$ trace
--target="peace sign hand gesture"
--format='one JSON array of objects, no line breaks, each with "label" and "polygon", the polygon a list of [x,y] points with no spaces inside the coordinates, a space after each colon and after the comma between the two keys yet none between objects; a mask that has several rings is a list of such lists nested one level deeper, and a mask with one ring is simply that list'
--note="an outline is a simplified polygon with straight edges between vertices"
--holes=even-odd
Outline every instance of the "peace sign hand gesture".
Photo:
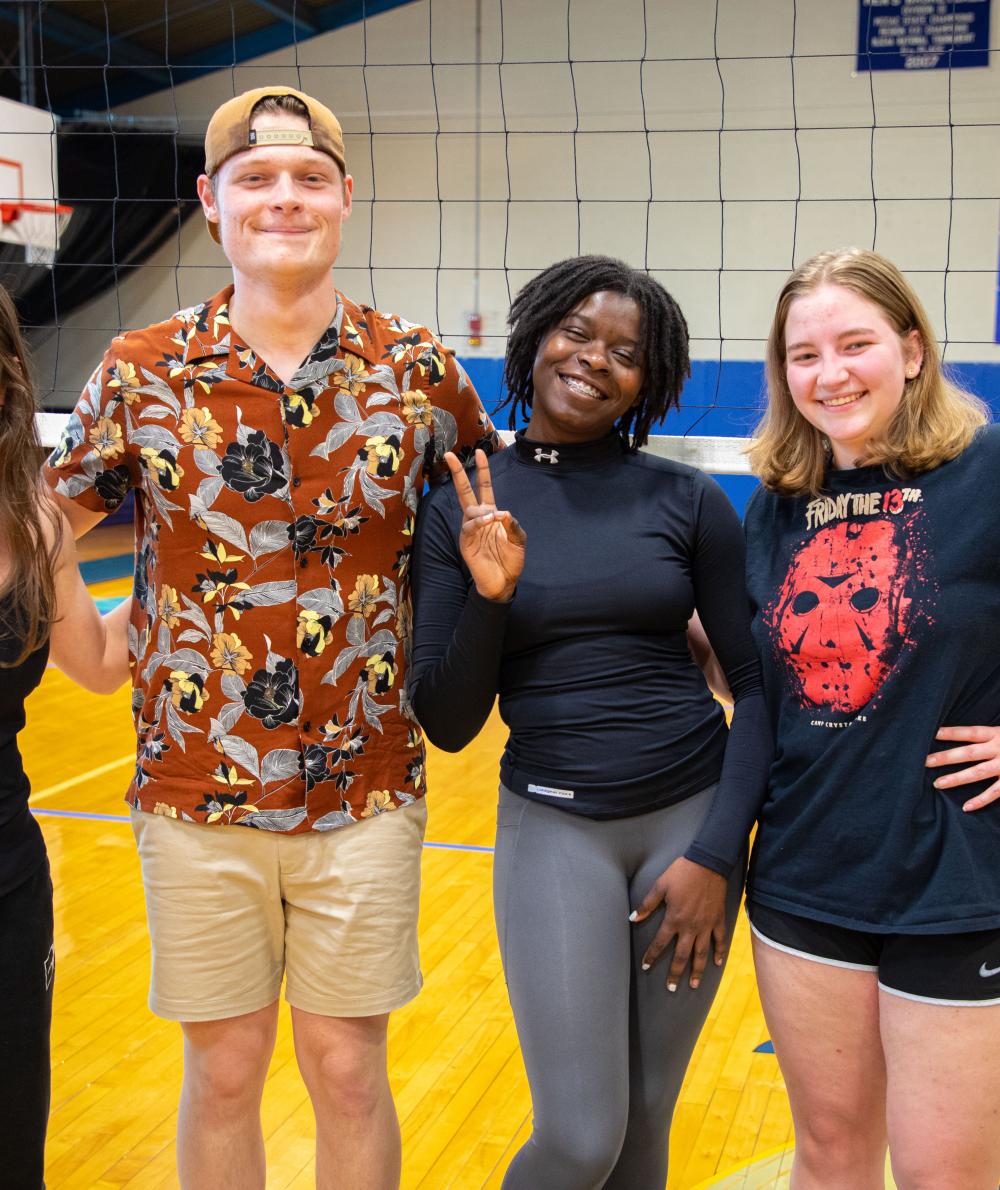
[{"label": "peace sign hand gesture", "polygon": [[477,449],[475,453],[477,496],[462,465],[454,453],[446,451],[444,458],[452,475],[459,502],[464,511],[459,543],[462,557],[481,596],[492,601],[507,602],[512,598],[524,564],[526,534],[511,513],[496,508],[491,476],[486,453]]}]

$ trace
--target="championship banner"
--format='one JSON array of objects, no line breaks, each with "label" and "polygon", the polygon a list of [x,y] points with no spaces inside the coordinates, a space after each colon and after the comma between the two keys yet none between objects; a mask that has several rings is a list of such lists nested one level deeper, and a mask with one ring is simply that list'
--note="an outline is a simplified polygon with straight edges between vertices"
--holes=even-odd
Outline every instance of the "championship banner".
[{"label": "championship banner", "polygon": [[997,289],[995,313],[995,342],[1000,344],[1000,245],[998,247]]},{"label": "championship banner", "polygon": [[988,66],[991,0],[859,0],[857,71],[952,69]]}]

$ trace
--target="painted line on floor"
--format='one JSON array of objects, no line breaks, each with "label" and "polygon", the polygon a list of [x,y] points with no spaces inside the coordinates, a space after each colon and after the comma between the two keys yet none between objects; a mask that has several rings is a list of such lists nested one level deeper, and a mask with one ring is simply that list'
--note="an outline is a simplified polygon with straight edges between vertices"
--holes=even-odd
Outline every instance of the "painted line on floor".
[{"label": "painted line on floor", "polygon": [[127,764],[134,766],[136,758],[135,751],[128,755],[109,762],[66,780],[46,787],[31,794],[31,801],[37,802],[48,798],[85,782],[101,776]]},{"label": "painted line on floor", "polygon": [[94,600],[99,611],[102,615],[112,610],[127,599],[131,598],[131,596],[119,596],[115,597],[106,597],[98,598]]},{"label": "painted line on floor", "polygon": [[130,822],[129,817],[123,815],[41,808],[30,807],[32,813],[36,816],[48,816],[61,818],[91,820],[96,821]]},{"label": "painted line on floor", "polygon": [[134,557],[132,553],[128,553],[80,561],[80,571],[87,585],[116,579],[132,577],[134,570]]},{"label": "painted line on floor", "polygon": [[454,851],[463,851],[492,854],[495,849],[491,846],[487,846],[425,841],[423,847],[431,849],[442,849]]},{"label": "painted line on floor", "polygon": [[[773,1188],[777,1185],[776,1178],[783,1160],[792,1153],[793,1147],[786,1143],[763,1151],[725,1171],[716,1173],[707,1179],[698,1183],[692,1190],[722,1190],[726,1187],[743,1189],[751,1186],[756,1190],[763,1190],[764,1184],[760,1179],[763,1175],[768,1178],[766,1185]],[[760,1171],[757,1179],[752,1176],[755,1170]]]}]

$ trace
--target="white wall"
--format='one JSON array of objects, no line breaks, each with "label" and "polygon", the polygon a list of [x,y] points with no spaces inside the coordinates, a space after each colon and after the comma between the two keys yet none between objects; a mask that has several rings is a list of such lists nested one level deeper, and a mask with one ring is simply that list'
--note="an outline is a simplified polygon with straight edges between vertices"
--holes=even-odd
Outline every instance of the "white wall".
[{"label": "white wall", "polygon": [[[504,317],[510,294],[548,262],[579,252],[607,252],[653,270],[684,305],[698,357],[713,359],[724,358],[759,359],[775,293],[791,266],[817,250],[851,244],[872,246],[892,257],[916,282],[953,361],[1000,361],[1000,348],[993,345],[1000,215],[1000,73],[995,52],[989,69],[855,74],[856,0],[720,0],[696,0],[570,0],[538,0],[483,0],[480,207],[481,308],[486,322],[485,354],[502,354]],[[355,209],[335,276],[348,294],[438,327],[465,354],[466,317],[473,304],[475,161],[475,4],[470,0],[416,0],[404,7],[129,104],[127,112],[176,119],[183,131],[201,132],[215,106],[238,90],[276,81],[300,86],[330,104],[344,123],[349,170],[355,175]],[[68,404],[118,325],[142,325],[207,296],[227,282],[226,261],[197,218],[119,291],[72,315],[61,335],[52,401]],[[51,381],[56,360],[46,348],[40,378]],[[1000,43],[997,13],[990,45]]]}]

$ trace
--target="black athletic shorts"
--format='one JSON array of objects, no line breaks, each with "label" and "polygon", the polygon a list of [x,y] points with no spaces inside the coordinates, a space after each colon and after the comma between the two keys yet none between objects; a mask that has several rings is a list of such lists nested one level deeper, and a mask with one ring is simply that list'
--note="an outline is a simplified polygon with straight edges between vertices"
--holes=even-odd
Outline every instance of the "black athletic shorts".
[{"label": "black athletic shorts", "polygon": [[930,1003],[977,1006],[1000,1004],[1000,929],[950,934],[902,934],[859,931],[798,916],[751,902],[747,907],[752,931],[760,941],[786,953],[833,966],[876,973],[880,989],[905,998]]}]

